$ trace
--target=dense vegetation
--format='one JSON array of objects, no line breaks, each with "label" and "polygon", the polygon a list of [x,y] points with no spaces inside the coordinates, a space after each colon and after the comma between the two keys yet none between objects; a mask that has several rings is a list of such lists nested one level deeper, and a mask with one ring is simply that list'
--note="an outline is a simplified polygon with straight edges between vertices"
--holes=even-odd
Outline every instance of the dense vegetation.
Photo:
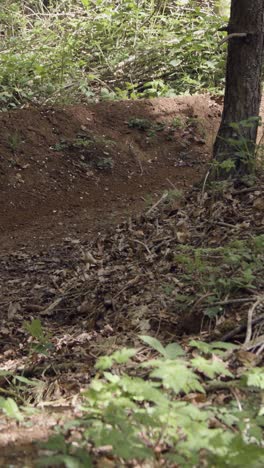
[{"label": "dense vegetation", "polygon": [[217,15],[207,2],[187,1],[124,0],[117,2],[106,0],[68,0],[47,2],[39,0],[32,1],[3,0],[1,4],[0,19],[0,102],[2,108],[18,106],[26,102],[71,102],[77,99],[91,99],[96,97],[110,99],[168,96],[207,91],[214,93],[221,92],[223,88],[225,53],[224,48],[218,48],[217,44],[221,35],[218,30],[225,22],[224,18]]}]

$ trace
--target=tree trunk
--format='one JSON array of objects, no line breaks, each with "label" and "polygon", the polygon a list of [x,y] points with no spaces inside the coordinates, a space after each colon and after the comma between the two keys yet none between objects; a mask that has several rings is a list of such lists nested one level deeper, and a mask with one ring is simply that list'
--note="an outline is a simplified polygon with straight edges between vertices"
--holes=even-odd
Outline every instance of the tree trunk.
[{"label": "tree trunk", "polygon": [[[215,142],[213,155],[217,162],[221,163],[215,176],[221,178],[234,177],[240,177],[251,172],[254,165],[254,161],[260,103],[261,99],[261,86],[262,64],[264,45],[264,0],[232,0],[230,21],[227,29],[228,35],[228,50],[224,107],[220,128]],[[227,160],[233,160],[233,168],[228,167],[228,163],[224,164]]]}]

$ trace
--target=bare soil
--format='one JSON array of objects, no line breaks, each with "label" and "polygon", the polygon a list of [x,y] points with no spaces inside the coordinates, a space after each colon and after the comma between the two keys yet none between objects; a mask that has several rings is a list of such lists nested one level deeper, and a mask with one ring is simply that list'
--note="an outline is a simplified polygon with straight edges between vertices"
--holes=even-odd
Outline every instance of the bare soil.
[{"label": "bare soil", "polygon": [[206,170],[221,111],[219,105],[208,95],[170,99],[114,102],[107,102],[85,106],[76,106],[58,109],[29,108],[0,114],[0,235],[2,251],[23,246],[43,246],[76,234],[88,238],[109,224],[118,222],[130,213],[137,213],[166,189],[172,189],[172,183],[178,189],[187,189],[200,180]]}]

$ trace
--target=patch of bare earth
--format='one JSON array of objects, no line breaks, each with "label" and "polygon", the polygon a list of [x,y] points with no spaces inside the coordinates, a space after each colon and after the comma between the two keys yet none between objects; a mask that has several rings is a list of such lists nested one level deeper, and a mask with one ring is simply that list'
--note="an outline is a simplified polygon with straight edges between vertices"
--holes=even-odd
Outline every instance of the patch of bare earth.
[{"label": "patch of bare earth", "polygon": [[[203,309],[207,296],[201,292],[186,309],[175,304],[180,296],[196,294],[195,286],[198,280],[194,270],[192,283],[186,286],[181,281],[181,268],[175,260],[174,252],[182,245],[189,244],[195,247],[218,246],[237,236],[245,239],[254,234],[264,233],[263,181],[256,187],[229,190],[218,199],[191,188],[205,174],[220,115],[220,108],[208,95],[148,101],[102,103],[94,105],[61,109],[25,109],[1,115],[0,140],[1,203],[0,306],[1,316],[0,367],[11,374],[38,379],[40,383],[33,395],[29,390],[28,396],[38,407],[43,400],[49,408],[29,419],[28,427],[11,424],[1,415],[0,424],[1,463],[5,466],[33,466],[37,450],[31,441],[46,438],[56,424],[63,424],[60,409],[65,419],[73,414],[72,398],[93,378],[93,365],[97,356],[114,350],[121,345],[139,345],[138,334],[154,334],[171,341],[184,340],[187,334],[200,334],[203,321]],[[52,346],[46,355],[33,348],[34,341],[22,324],[38,317]],[[247,314],[248,306],[264,286],[260,276],[256,291],[248,292],[241,303],[227,302],[225,313],[234,317],[231,327]],[[13,396],[6,378],[2,376],[0,383],[4,396]],[[214,326],[215,338],[221,337],[224,331],[219,323]],[[208,329],[204,326],[202,333],[208,337]],[[180,196],[176,190],[188,192]]]},{"label": "patch of bare earth", "polygon": [[26,245],[31,248],[59,240],[74,234],[90,237],[106,226],[125,218],[128,213],[137,213],[146,205],[146,201],[159,195],[162,190],[171,189],[171,182],[179,189],[187,189],[204,174],[219,120],[220,108],[209,96],[175,98],[137,101],[107,102],[86,106],[76,106],[58,109],[29,108],[0,114],[0,233],[2,249],[11,249]]}]

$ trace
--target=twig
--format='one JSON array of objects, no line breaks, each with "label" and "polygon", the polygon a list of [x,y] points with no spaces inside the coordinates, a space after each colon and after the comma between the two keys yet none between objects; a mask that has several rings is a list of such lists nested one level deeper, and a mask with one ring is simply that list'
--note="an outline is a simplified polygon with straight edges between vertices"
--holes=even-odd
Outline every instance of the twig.
[{"label": "twig", "polygon": [[238,408],[240,412],[243,410],[241,402],[239,399],[237,392],[237,388],[233,388],[232,387],[231,392],[236,400]]},{"label": "twig", "polygon": [[134,286],[132,285],[136,284],[140,277],[140,275],[138,275],[134,278],[133,278],[130,280],[128,282],[119,292],[117,292],[113,298],[114,299],[116,299],[118,297],[126,290],[131,286]]},{"label": "twig", "polygon": [[237,37],[238,38],[247,37],[248,33],[233,33],[231,34],[230,34],[223,39],[218,43],[217,48],[218,48],[226,42],[230,40],[229,39]]},{"label": "twig", "polygon": [[9,389],[7,389],[0,387],[0,394],[2,394],[13,397],[17,400],[18,399],[24,404],[25,404],[25,400],[18,394],[18,392],[13,391]]},{"label": "twig", "polygon": [[160,199],[147,211],[146,215],[150,214],[158,205],[168,197],[168,192],[164,192]]},{"label": "twig", "polygon": [[204,195],[204,193],[208,177],[209,177],[210,171],[211,170],[207,171],[206,175],[205,176],[202,188],[202,195]]},{"label": "twig", "polygon": [[[227,341],[232,338],[238,334],[242,332],[246,329],[246,324],[245,324],[238,326],[229,332],[224,335],[220,338],[220,341]],[[252,325],[258,324],[260,322],[264,320],[264,314],[263,314],[256,318],[257,319],[252,320]]]},{"label": "twig", "polygon": [[264,349],[264,342],[260,347],[256,353],[257,356],[261,355]]},{"label": "twig", "polygon": [[204,388],[206,392],[214,391],[218,390],[222,390],[226,389],[231,390],[232,388],[236,388],[238,387],[240,383],[239,380],[233,380],[229,382],[219,381],[213,381],[207,384],[206,384]]},{"label": "twig", "polygon": [[168,178],[165,180],[167,180],[174,190],[178,190],[177,189],[174,183]]},{"label": "twig", "polygon": [[56,307],[58,305],[62,302],[65,297],[59,297],[45,309],[39,313],[41,314],[39,315],[51,315]]},{"label": "twig", "polygon": [[149,255],[153,255],[152,254],[147,245],[143,242],[139,240],[130,238],[130,240],[141,245],[146,249],[149,254]]},{"label": "twig", "polygon": [[[56,370],[60,371],[72,369],[78,369],[85,368],[85,364],[81,362],[77,362],[71,361],[69,362],[56,362],[52,364],[43,364],[45,365],[36,364],[26,368],[22,369],[16,369],[15,372],[18,375],[22,375],[29,378],[34,377],[45,374],[52,375],[56,374]],[[0,390],[1,392],[1,387]]]},{"label": "twig", "polygon": [[190,309],[190,312],[194,310],[194,308],[195,308],[199,305],[208,297],[212,296],[214,294],[212,293],[206,292],[208,293],[206,293],[197,299],[192,305]]},{"label": "twig", "polygon": [[252,333],[252,324],[253,314],[258,305],[263,301],[264,297],[262,296],[260,297],[259,297],[251,307],[248,312],[247,331],[245,341],[243,345],[243,347],[247,347],[251,339]]},{"label": "twig", "polygon": [[264,343],[264,335],[261,335],[255,339],[253,339],[246,344],[243,344],[242,348],[248,350],[255,348],[259,346],[263,347]]},{"label": "twig", "polygon": [[223,301],[214,302],[213,305],[225,305],[239,303],[245,303],[252,302],[254,300],[254,296],[253,298],[243,298],[231,299]]},{"label": "twig", "polygon": [[234,190],[233,189],[232,194],[239,195],[237,194],[249,193],[257,191],[259,189],[256,187],[249,187],[242,189],[238,190]]},{"label": "twig", "polygon": [[235,228],[238,226],[229,223],[221,222],[215,222],[214,224],[218,225],[222,227]]}]

